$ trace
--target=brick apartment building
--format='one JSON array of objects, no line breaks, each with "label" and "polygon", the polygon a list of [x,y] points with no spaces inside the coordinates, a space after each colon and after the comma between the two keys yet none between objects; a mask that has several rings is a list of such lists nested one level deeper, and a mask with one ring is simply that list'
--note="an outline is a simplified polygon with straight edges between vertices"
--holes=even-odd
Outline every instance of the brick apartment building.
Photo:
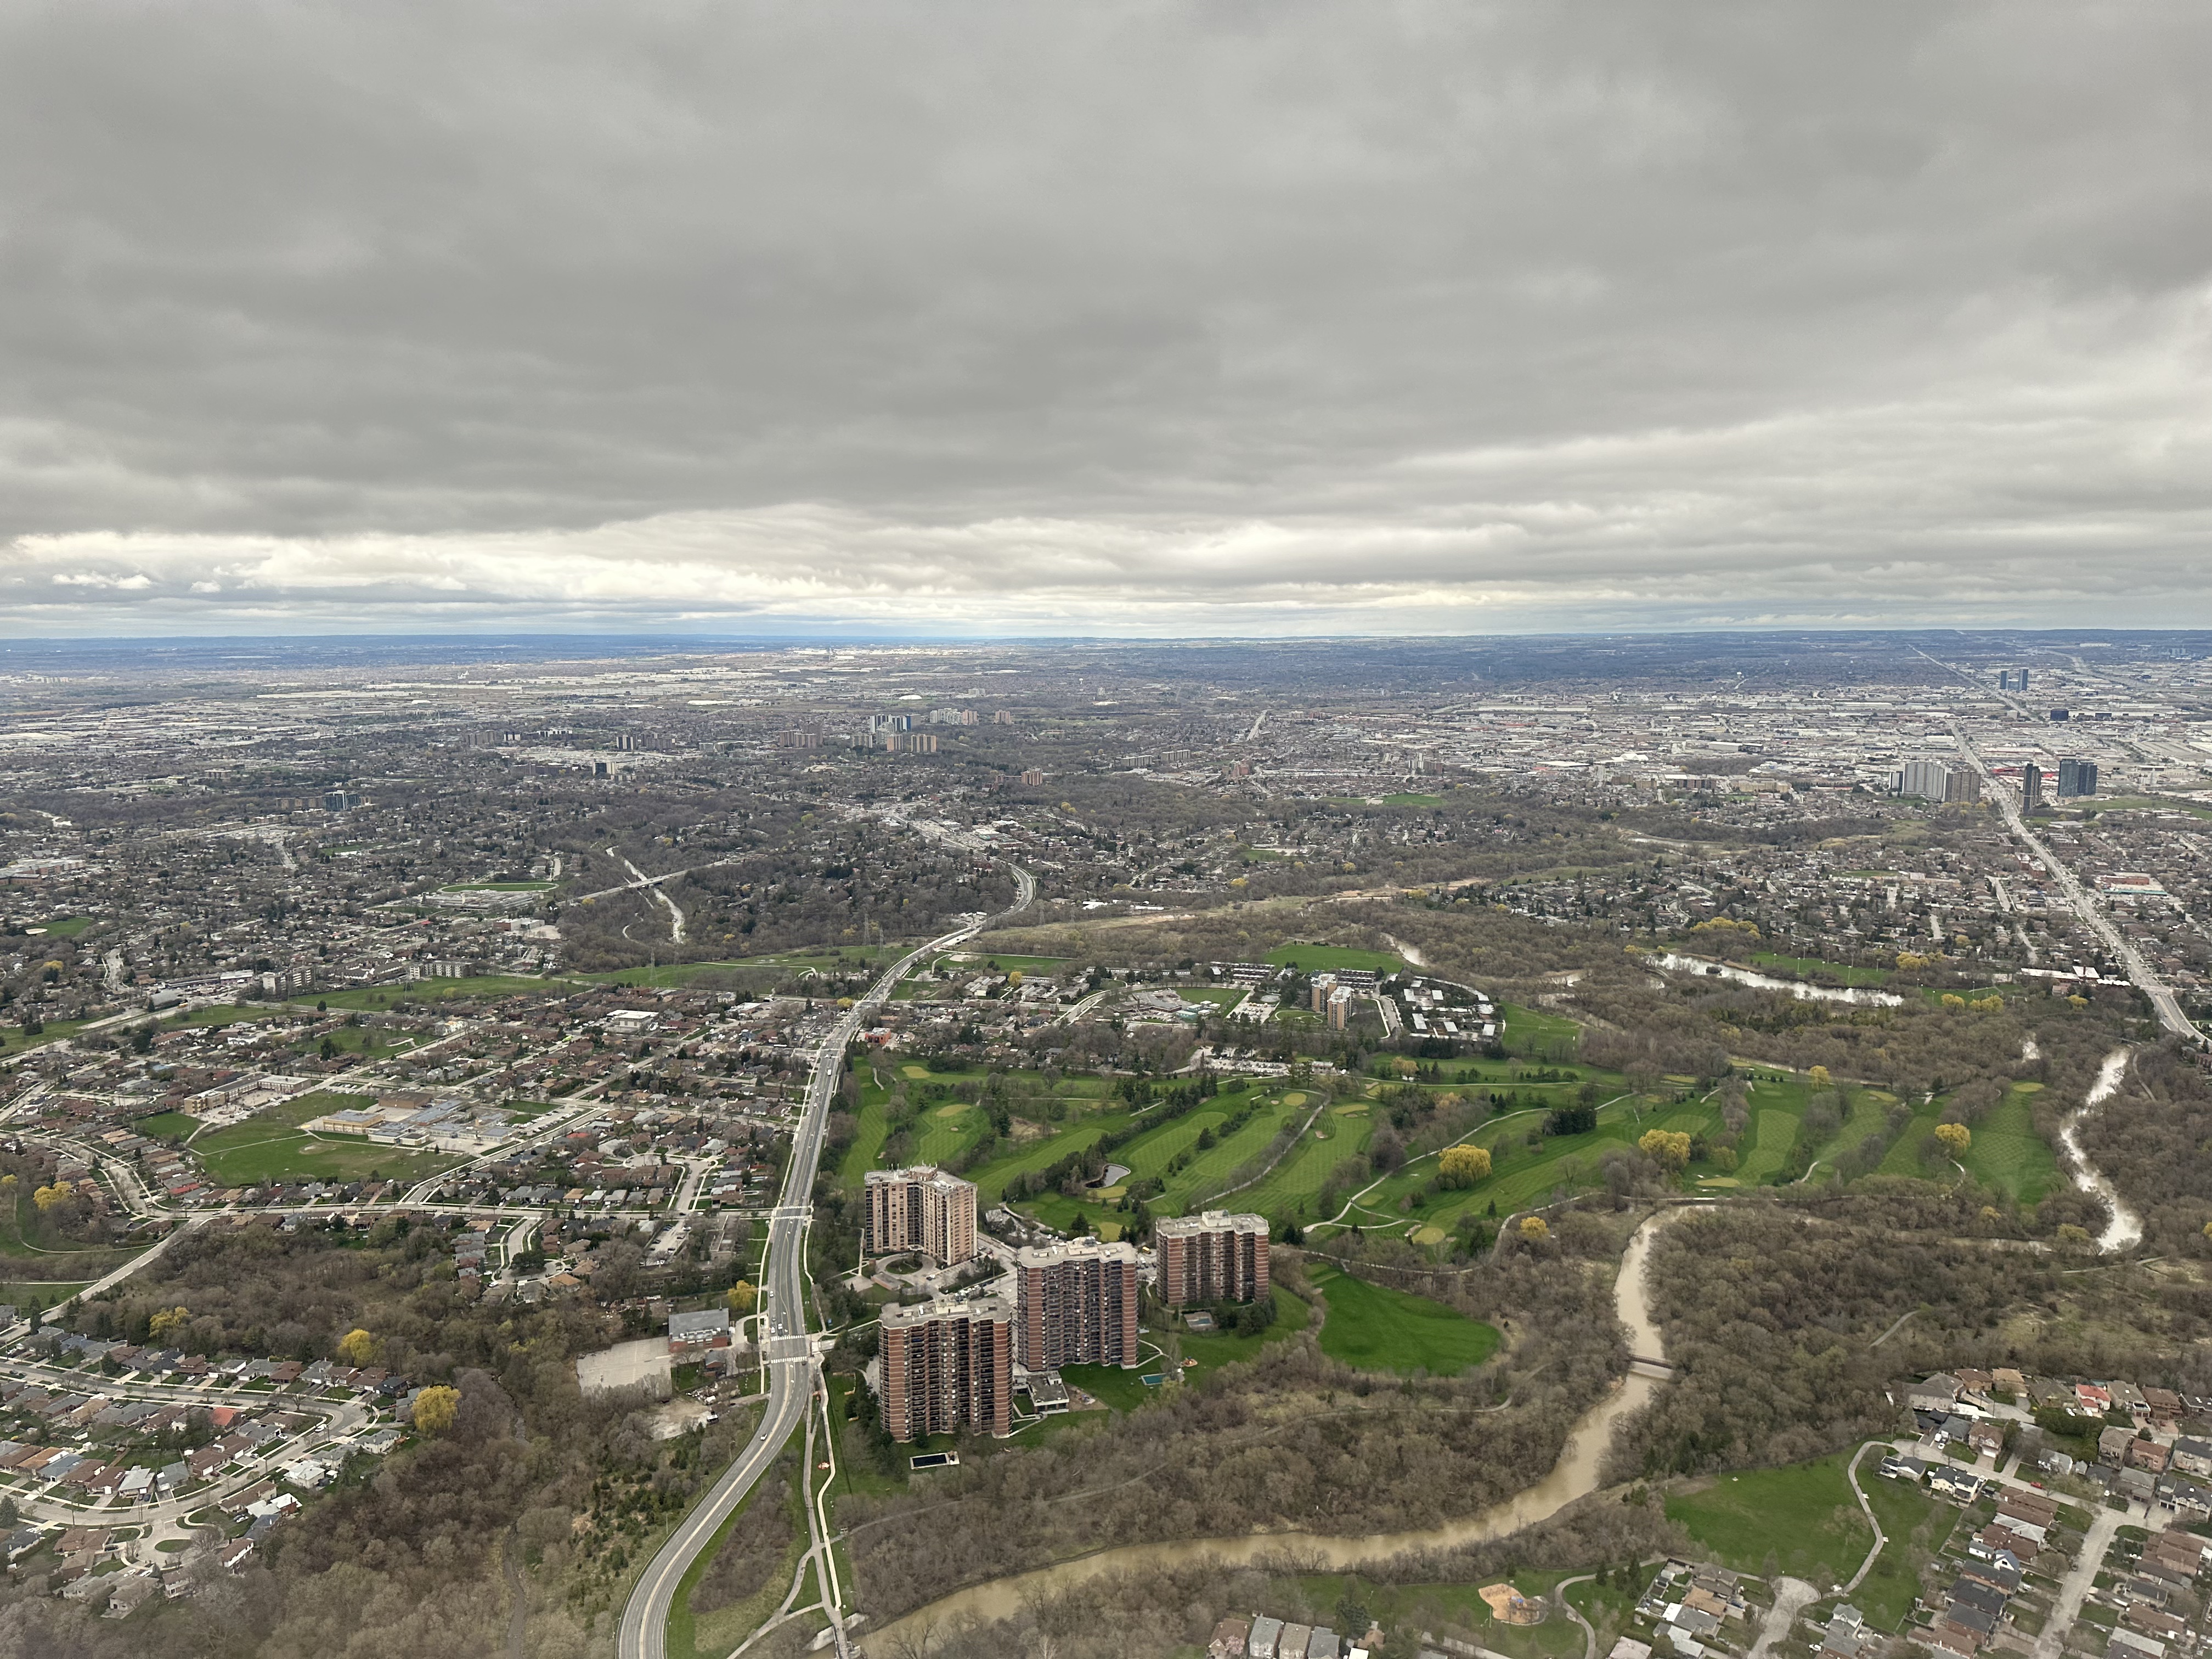
[{"label": "brick apartment building", "polygon": [[1046,1370],[1073,1364],[1117,1364],[1132,1370],[1139,1364],[1137,1252],[1127,1243],[1081,1239],[1052,1246],[1023,1248],[1015,1255],[1018,1316],[1015,1357],[1026,1370]]},{"label": "brick apartment building", "polygon": [[866,1248],[871,1255],[884,1255],[917,1249],[945,1267],[967,1261],[975,1255],[978,1189],[972,1184],[927,1165],[868,1173],[864,1179],[866,1206]]},{"label": "brick apartment building", "polygon": [[1159,1299],[1168,1307],[1265,1301],[1270,1294],[1268,1221],[1258,1215],[1208,1211],[1200,1215],[1158,1221],[1155,1226]]},{"label": "brick apartment building", "polygon": [[894,1439],[904,1443],[936,1433],[985,1432],[1002,1438],[1011,1431],[1012,1369],[1016,1310],[1003,1296],[968,1302],[939,1301],[908,1307],[888,1306],[882,1313],[878,1354],[881,1406],[884,1425]]}]

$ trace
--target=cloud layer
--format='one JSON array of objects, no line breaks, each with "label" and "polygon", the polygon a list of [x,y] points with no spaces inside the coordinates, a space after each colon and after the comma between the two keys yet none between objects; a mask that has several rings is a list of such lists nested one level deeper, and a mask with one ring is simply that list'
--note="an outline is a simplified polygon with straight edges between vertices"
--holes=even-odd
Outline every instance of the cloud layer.
[{"label": "cloud layer", "polygon": [[0,625],[45,633],[530,625],[763,627],[805,619],[987,632],[1414,630],[1759,623],[2212,623],[2212,429],[2208,431],[2212,17],[2198,8],[1334,5],[799,5],[122,6],[79,1],[0,16]]}]

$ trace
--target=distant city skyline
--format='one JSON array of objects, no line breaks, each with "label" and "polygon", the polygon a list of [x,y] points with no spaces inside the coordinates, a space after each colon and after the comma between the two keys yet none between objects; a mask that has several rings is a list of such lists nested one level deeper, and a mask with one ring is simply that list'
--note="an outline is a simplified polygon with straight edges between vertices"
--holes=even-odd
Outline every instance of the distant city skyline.
[{"label": "distant city skyline", "polygon": [[0,635],[512,631],[1187,637],[1717,629],[2212,625],[2212,306],[2206,192],[2212,14],[2001,6],[1779,10],[1747,29],[1735,7],[1018,8],[962,0],[913,12],[842,3],[692,10],[241,7],[18,7],[0,20]]}]

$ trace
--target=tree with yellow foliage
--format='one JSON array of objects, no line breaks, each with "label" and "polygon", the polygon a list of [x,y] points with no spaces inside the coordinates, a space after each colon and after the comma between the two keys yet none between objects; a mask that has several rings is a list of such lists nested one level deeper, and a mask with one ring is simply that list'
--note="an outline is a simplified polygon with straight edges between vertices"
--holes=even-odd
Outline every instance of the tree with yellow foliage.
[{"label": "tree with yellow foliage", "polygon": [[346,1333],[337,1343],[337,1357],[349,1366],[358,1369],[372,1365],[381,1352],[380,1340],[367,1329],[356,1328]]},{"label": "tree with yellow foliage", "polygon": [[434,1435],[441,1434],[449,1430],[456,1420],[460,1397],[458,1390],[447,1386],[437,1385],[423,1389],[416,1397],[412,1417],[413,1425],[419,1432]]},{"label": "tree with yellow foliage", "polygon": [[1686,1132],[1673,1132],[1655,1128],[1645,1133],[1638,1140],[1638,1149],[1668,1173],[1678,1173],[1688,1163],[1692,1137]]},{"label": "tree with yellow foliage", "polygon": [[74,1188],[58,1181],[51,1185],[40,1187],[33,1194],[34,1201],[40,1212],[44,1213],[67,1201],[74,1196]]},{"label": "tree with yellow foliage", "polygon": [[1017,969],[1007,973],[1006,981],[1008,988],[1012,989],[1018,988],[1024,982],[1024,975],[1023,970]]},{"label": "tree with yellow foliage", "polygon": [[1519,1231],[1523,1239],[1531,1243],[1542,1243],[1549,1238],[1549,1229],[1547,1221],[1540,1216],[1530,1215],[1522,1218],[1519,1224]]},{"label": "tree with yellow foliage", "polygon": [[1490,1152],[1485,1148],[1471,1146],[1453,1146],[1442,1152],[1439,1162],[1439,1184],[1448,1188],[1465,1189],[1488,1177],[1492,1172],[1492,1163]]},{"label": "tree with yellow foliage", "polygon": [[1947,1009],[1964,1009],[1966,1006],[1966,1000],[1958,994],[1946,993],[1940,999],[1941,1006]]},{"label": "tree with yellow foliage", "polygon": [[726,1304],[731,1312],[742,1315],[751,1311],[757,1301],[757,1291],[754,1285],[742,1279],[731,1285],[726,1293]]},{"label": "tree with yellow foliage", "polygon": [[149,1340],[155,1343],[166,1345],[182,1331],[191,1318],[188,1308],[180,1304],[170,1309],[157,1310],[149,1320]]},{"label": "tree with yellow foliage", "polygon": [[1936,1139],[1954,1158],[1963,1155],[1972,1144],[1971,1128],[1961,1123],[1938,1123],[1933,1133]]},{"label": "tree with yellow foliage", "polygon": [[1827,1068],[1823,1065],[1816,1065],[1811,1067],[1808,1075],[1810,1085],[1816,1090],[1826,1090],[1832,1087],[1832,1079]]}]

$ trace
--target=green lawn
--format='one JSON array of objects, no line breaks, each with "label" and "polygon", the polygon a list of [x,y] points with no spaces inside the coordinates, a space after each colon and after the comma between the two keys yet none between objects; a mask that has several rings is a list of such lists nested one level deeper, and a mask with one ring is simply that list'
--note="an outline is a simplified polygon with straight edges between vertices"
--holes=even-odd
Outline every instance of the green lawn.
[{"label": "green lawn", "polygon": [[1792,1466],[1721,1475],[1705,1491],[1667,1498],[1665,1513],[1724,1565],[1756,1573],[1789,1572],[1825,1588],[1850,1577],[1873,1544],[1873,1537],[1844,1474],[1851,1453],[1846,1452]]},{"label": "green lawn", "polygon": [[1126,1370],[1118,1366],[1088,1364],[1063,1366],[1060,1373],[1064,1380],[1085,1391],[1112,1409],[1123,1412],[1138,1409],[1161,1392],[1158,1388],[1148,1388],[1140,1382],[1140,1376],[1153,1373],[1161,1362],[1152,1358],[1139,1370]]},{"label": "green lawn", "polygon": [[1972,1141],[1961,1164],[1983,1185],[2008,1194],[2022,1206],[2035,1206],[2063,1177],[2051,1147],[2035,1131],[2033,1121],[2033,1101],[2041,1085],[2016,1082],[2010,1085],[2004,1097],[1972,1132]]},{"label": "green lawn", "polygon": [[1768,951],[1752,952],[1750,960],[1756,966],[1804,978],[1817,975],[1833,976],[1850,986],[1884,984],[1891,976],[1891,969],[1857,967],[1814,957],[1785,956]]},{"label": "green lawn", "polygon": [[1913,1565],[1916,1555],[1932,1556],[1942,1548],[1963,1512],[1917,1486],[1885,1479],[1875,1473],[1882,1454],[1878,1447],[1861,1459],[1858,1480],[1879,1520],[1887,1541],[1875,1565],[1850,1599],[1873,1623],[1886,1630],[1902,1632],[1921,1588]]},{"label": "green lawn", "polygon": [[499,997],[525,992],[545,993],[562,988],[559,979],[506,975],[483,975],[453,978],[425,979],[399,984],[298,994],[292,1001],[346,1010],[387,1009],[403,1003],[434,1002],[468,997]]},{"label": "green lawn", "polygon": [[285,1180],[350,1181],[376,1177],[401,1180],[418,1179],[460,1160],[455,1155],[406,1152],[353,1136],[308,1134],[297,1127],[311,1118],[370,1103],[370,1097],[319,1091],[256,1115],[246,1121],[202,1134],[193,1144],[211,1180],[226,1188]]},{"label": "green lawn", "polygon": [[1395,806],[1433,807],[1443,805],[1442,796],[1414,793],[1398,793],[1382,797],[1383,804]]},{"label": "green lawn", "polygon": [[1266,960],[1273,966],[1295,968],[1304,972],[1370,970],[1386,975],[1401,971],[1404,964],[1395,955],[1342,947],[1302,944],[1280,946],[1268,953]]},{"label": "green lawn", "polygon": [[556,884],[549,880],[525,880],[518,881],[471,883],[451,884],[440,890],[449,892],[494,891],[505,892],[536,892],[551,890]]},{"label": "green lawn", "polygon": [[1312,1311],[1304,1301],[1279,1285],[1270,1287],[1277,1312],[1276,1321],[1258,1336],[1220,1333],[1208,1334],[1177,1333],[1175,1338],[1175,1347],[1181,1358],[1197,1360],[1197,1365],[1182,1370],[1186,1381],[1193,1381],[1221,1366],[1255,1358],[1266,1346],[1291,1338],[1307,1328]]},{"label": "green lawn", "polygon": [[35,1300],[44,1309],[52,1309],[86,1289],[92,1280],[63,1281],[9,1279],[0,1273],[0,1301],[5,1301],[21,1310]]},{"label": "green lawn", "polygon": [[1505,1003],[1498,1006],[1500,1041],[1516,1055],[1535,1056],[1559,1062],[1571,1062],[1579,1045],[1580,1027],[1569,1018]]},{"label": "green lawn", "polygon": [[56,1020],[45,1022],[41,1033],[27,1036],[19,1024],[0,1024],[0,1057],[11,1055],[73,1036],[84,1022]]},{"label": "green lawn", "polygon": [[135,1120],[131,1127],[136,1133],[147,1137],[163,1139],[188,1137],[201,1127],[199,1120],[180,1111],[165,1111]]},{"label": "green lawn", "polygon": [[48,921],[42,924],[46,936],[64,939],[74,939],[81,936],[94,924],[97,919],[92,916],[73,915]]},{"label": "green lawn", "polygon": [[1318,1263],[1312,1278],[1328,1304],[1320,1340],[1324,1352],[1357,1368],[1409,1373],[1418,1369],[1437,1376],[1450,1376],[1483,1362],[1495,1351],[1501,1339],[1498,1329],[1436,1302],[1354,1279],[1331,1266]]}]

